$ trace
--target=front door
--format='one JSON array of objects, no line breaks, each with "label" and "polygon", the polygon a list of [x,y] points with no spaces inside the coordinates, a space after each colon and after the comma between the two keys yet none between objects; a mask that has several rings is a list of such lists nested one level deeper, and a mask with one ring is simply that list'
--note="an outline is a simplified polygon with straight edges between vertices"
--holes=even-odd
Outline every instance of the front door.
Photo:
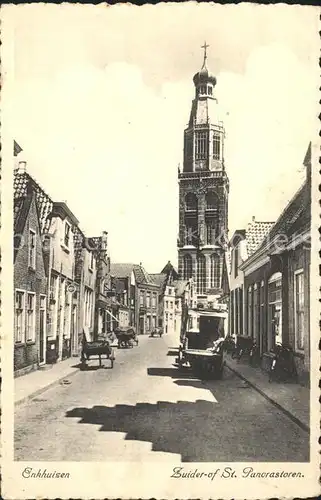
[{"label": "front door", "polygon": [[139,318],[140,332],[140,334],[144,334],[144,318],[143,316]]},{"label": "front door", "polygon": [[42,364],[45,362],[45,350],[46,328],[46,296],[42,295],[40,297],[40,323],[39,344],[39,363]]}]

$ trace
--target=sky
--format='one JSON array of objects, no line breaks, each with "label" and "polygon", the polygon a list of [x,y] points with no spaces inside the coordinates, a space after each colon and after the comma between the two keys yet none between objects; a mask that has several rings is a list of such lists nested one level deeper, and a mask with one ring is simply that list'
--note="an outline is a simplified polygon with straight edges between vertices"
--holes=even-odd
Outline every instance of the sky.
[{"label": "sky", "polygon": [[109,6],[32,4],[7,7],[4,19],[14,30],[14,69],[10,100],[10,126],[12,135],[23,149],[21,160],[27,160],[27,169],[55,201],[66,201],[87,236],[99,235],[103,230],[108,231],[110,255],[113,262],[141,262],[149,272],[160,272],[168,260],[177,262],[178,206],[177,169],[183,158],[183,131],[187,124],[194,92],[192,78],[202,65],[202,44],[208,42],[208,67],[217,77],[216,96],[219,102],[226,132],[225,147],[225,163],[230,182],[229,211],[229,234],[246,226],[253,216],[258,220],[275,220],[304,179],[303,161],[309,141],[315,137],[318,94],[318,11],[312,7],[277,5],[263,6],[247,4],[231,5],[191,4],[163,4],[140,7],[124,5]]}]

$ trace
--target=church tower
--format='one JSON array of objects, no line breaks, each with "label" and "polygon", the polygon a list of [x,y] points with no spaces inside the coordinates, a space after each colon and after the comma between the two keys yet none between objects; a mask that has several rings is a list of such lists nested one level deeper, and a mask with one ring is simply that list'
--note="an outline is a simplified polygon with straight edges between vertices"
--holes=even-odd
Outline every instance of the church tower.
[{"label": "church tower", "polygon": [[224,164],[224,127],[219,115],[218,103],[215,94],[216,77],[207,70],[207,46],[206,42],[202,47],[204,51],[204,60],[201,70],[194,75],[195,97],[192,103],[189,121],[188,125],[184,132],[184,155],[183,170],[178,172],[179,188],[179,222],[178,257],[179,275],[181,279],[193,278],[198,296],[206,296],[212,300],[219,297],[222,293],[222,275],[227,239],[228,201],[229,183]]}]

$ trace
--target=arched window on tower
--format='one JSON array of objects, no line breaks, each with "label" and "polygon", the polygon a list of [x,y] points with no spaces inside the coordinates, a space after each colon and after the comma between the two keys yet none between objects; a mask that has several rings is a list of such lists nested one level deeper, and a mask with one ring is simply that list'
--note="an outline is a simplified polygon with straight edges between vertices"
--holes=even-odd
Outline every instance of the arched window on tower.
[{"label": "arched window on tower", "polygon": [[198,207],[198,201],[196,195],[192,193],[187,193],[187,194],[185,197],[185,210],[188,211],[197,211]]},{"label": "arched window on tower", "polygon": [[218,203],[218,198],[217,194],[212,191],[208,191],[206,195],[206,209],[211,210],[217,210],[219,202]]},{"label": "arched window on tower", "polygon": [[184,280],[187,280],[191,278],[192,276],[192,258],[191,256],[187,254],[188,255],[184,255],[183,262],[183,276]]},{"label": "arched window on tower", "polygon": [[211,255],[211,287],[217,289],[221,287],[221,259],[219,255],[218,254],[215,254]]},{"label": "arched window on tower", "polygon": [[206,222],[206,244],[209,245],[214,245],[215,241],[215,235],[216,237],[215,230],[215,223],[213,219],[211,219]]},{"label": "arched window on tower", "polygon": [[197,258],[197,293],[200,294],[204,294],[206,290],[206,263],[205,256],[200,254]]}]

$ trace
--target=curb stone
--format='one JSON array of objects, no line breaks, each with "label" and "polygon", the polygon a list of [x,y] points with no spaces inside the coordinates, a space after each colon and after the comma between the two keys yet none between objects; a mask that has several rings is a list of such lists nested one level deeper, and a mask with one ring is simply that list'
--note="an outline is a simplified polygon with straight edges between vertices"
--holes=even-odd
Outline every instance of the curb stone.
[{"label": "curb stone", "polygon": [[15,407],[20,405],[21,404],[38,396],[56,385],[57,385],[65,379],[74,375],[80,371],[79,368],[74,369],[63,376],[38,389],[32,393],[14,402]]},{"label": "curb stone", "polygon": [[261,389],[253,383],[251,382],[239,372],[230,366],[229,365],[226,361],[225,365],[229,370],[233,372],[240,378],[246,382],[272,404],[280,410],[286,415],[295,423],[301,428],[305,431],[309,433],[310,431],[310,427],[304,422],[291,413],[291,412],[278,403],[272,398],[269,396]]}]

